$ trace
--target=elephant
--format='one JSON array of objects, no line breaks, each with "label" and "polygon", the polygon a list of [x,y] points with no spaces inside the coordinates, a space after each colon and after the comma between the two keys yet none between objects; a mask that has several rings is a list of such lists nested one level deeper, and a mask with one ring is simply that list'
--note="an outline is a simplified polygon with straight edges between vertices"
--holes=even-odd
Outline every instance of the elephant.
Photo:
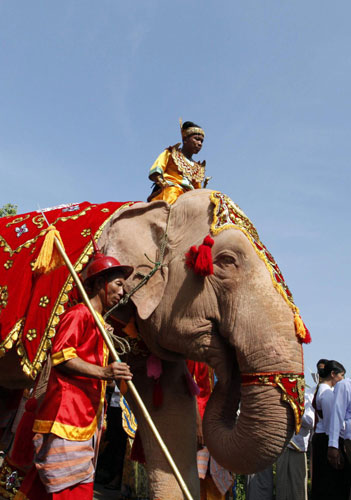
[{"label": "elephant", "polygon": [[[116,212],[105,226],[98,243],[104,253],[115,257],[124,264],[134,266],[134,272],[125,284],[126,293],[133,293],[127,305],[117,309],[112,315],[125,322],[133,316],[144,347],[134,349],[121,359],[130,363],[134,382],[190,491],[194,500],[200,497],[196,458],[196,401],[185,382],[187,374],[186,360],[202,361],[212,367],[218,379],[206,408],[203,423],[205,443],[214,459],[222,466],[235,473],[248,474],[262,470],[275,461],[289,441],[303,410],[303,358],[301,340],[297,333],[294,319],[298,311],[272,257],[259,240],[256,230],[237,205],[221,193],[205,189],[199,189],[181,195],[173,205],[160,201],[136,203]],[[139,409],[127,392],[126,397],[136,417],[145,456],[152,499],[180,500],[184,496],[166,460]],[[210,233],[213,237],[211,247],[207,249],[212,267],[209,272],[199,274],[188,258],[192,247],[194,253]],[[163,395],[162,406],[153,405],[154,380],[147,376],[147,365],[150,352],[161,360],[162,372],[160,379]],[[11,376],[18,386],[24,386],[24,378],[15,362],[16,354],[14,349],[1,359],[0,385]],[[143,279],[150,272],[149,280]],[[283,382],[283,375],[290,389]]]},{"label": "elephant", "polygon": [[[134,374],[134,381],[194,498],[199,499],[196,458],[195,402],[184,385],[185,359],[203,361],[213,368],[218,379],[206,409],[203,422],[205,443],[211,454],[219,464],[233,472],[247,474],[262,470],[275,461],[289,441],[294,429],[294,415],[287,403],[288,398],[280,393],[276,384],[268,382],[270,374],[298,374],[298,399],[303,405],[303,358],[301,342],[296,335],[292,302],[289,290],[285,295],[276,283],[283,278],[273,279],[272,270],[259,253],[252,240],[255,229],[238,207],[219,193],[216,199],[222,202],[222,212],[214,215],[215,192],[203,189],[183,194],[172,207],[163,201],[139,203],[118,214],[108,223],[99,241],[104,252],[135,268],[135,272],[125,286],[130,292],[160,259],[160,247],[165,249],[161,267],[131,298],[137,326],[143,341],[151,352],[162,360],[163,372],[161,378],[164,395],[162,408],[155,408],[152,403],[153,381],[146,376],[146,357],[130,354],[128,360]],[[163,455],[134,403],[129,401],[137,418],[145,454],[152,498],[179,499],[183,496]],[[192,245],[199,245],[212,230],[214,244],[212,248],[213,273],[203,277],[187,267],[185,255]],[[238,218],[245,221],[250,233],[228,222],[228,210],[234,206]],[[262,384],[241,383],[246,374],[261,374],[267,381]],[[274,261],[268,251],[268,259]]]}]

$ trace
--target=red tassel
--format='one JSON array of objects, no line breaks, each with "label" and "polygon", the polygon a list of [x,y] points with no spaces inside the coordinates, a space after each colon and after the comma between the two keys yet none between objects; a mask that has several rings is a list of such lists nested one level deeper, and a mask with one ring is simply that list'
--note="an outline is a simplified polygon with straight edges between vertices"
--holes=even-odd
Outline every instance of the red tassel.
[{"label": "red tassel", "polygon": [[198,250],[196,246],[191,246],[189,250],[185,255],[186,260],[186,264],[188,268],[193,270],[195,266],[197,255],[198,257]]},{"label": "red tassel", "polygon": [[214,241],[209,235],[204,238],[203,242],[198,249],[193,245],[185,255],[187,267],[194,270],[195,273],[203,276],[207,276],[213,274],[213,263],[211,249],[214,243]]},{"label": "red tassel", "polygon": [[305,324],[304,322],[304,325],[306,333],[304,340],[304,343],[308,344],[311,343],[312,340],[311,335],[308,329]]},{"label": "red tassel", "polygon": [[18,467],[24,467],[29,465],[33,462],[34,448],[33,441],[34,434],[32,430],[34,423],[37,405],[37,400],[34,398],[30,398],[25,405],[25,411],[19,424],[16,431],[14,443],[11,452],[11,459]]},{"label": "red tassel", "polygon": [[139,431],[137,429],[132,447],[131,454],[130,456],[131,460],[138,462],[145,465],[146,461],[145,456],[141,439]]},{"label": "red tassel", "polygon": [[147,362],[147,377],[157,379],[159,379],[162,373],[162,363],[160,359],[161,358],[159,358],[153,354],[152,354],[148,357]]},{"label": "red tassel", "polygon": [[162,406],[163,402],[163,394],[162,387],[160,381],[160,379],[158,379],[154,381],[153,394],[153,404],[155,408],[158,408]]},{"label": "red tassel", "polygon": [[206,236],[203,242],[199,247],[198,251],[198,255],[196,261],[194,270],[196,274],[200,274],[202,276],[207,276],[213,274],[213,265],[211,249],[214,243],[214,241],[210,236]]}]

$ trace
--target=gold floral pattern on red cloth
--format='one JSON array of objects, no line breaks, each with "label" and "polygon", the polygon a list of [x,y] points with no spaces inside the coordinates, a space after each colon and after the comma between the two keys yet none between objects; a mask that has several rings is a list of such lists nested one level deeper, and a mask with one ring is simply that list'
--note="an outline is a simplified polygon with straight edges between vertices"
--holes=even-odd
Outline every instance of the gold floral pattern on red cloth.
[{"label": "gold floral pattern on red cloth", "polygon": [[81,233],[82,236],[85,237],[90,236],[91,234],[91,229],[89,228],[85,228]]},{"label": "gold floral pattern on red cloth", "polygon": [[1,341],[0,346],[0,357],[4,356],[8,350],[12,349],[12,348],[18,339],[22,331],[25,319],[26,318],[21,318],[16,322],[14,326],[3,340]]},{"label": "gold floral pattern on red cloth", "polygon": [[31,341],[37,337],[37,333],[36,329],[29,329],[26,335],[26,338],[30,341]]},{"label": "gold floral pattern on red cloth", "polygon": [[40,298],[39,305],[41,307],[47,307],[48,303],[49,305],[50,299],[48,298],[49,297],[45,295]]},{"label": "gold floral pattern on red cloth", "polygon": [[[45,362],[62,313],[78,299],[78,293],[68,270],[65,265],[46,275],[33,274],[32,268],[47,233],[47,227],[39,228],[41,221],[37,211],[21,216],[13,216],[0,219],[0,268],[11,257],[14,263],[3,275],[2,290],[6,285],[8,295],[6,299],[7,305],[5,309],[0,309],[0,357],[15,346],[20,357],[23,371],[34,380]],[[84,237],[81,233],[88,227],[95,240],[99,238],[106,223],[120,210],[132,205],[135,202],[110,202],[98,205],[85,202],[71,206],[69,211],[63,206],[45,210],[48,219],[60,232],[68,255],[77,272],[81,271],[88,261],[93,249],[91,238]],[[18,236],[18,227],[25,219],[28,231]],[[36,336],[31,332],[36,329]],[[101,210],[107,208],[108,212]]]},{"label": "gold floral pattern on red cloth", "polygon": [[287,402],[291,407],[293,411],[295,420],[295,432],[298,433],[301,427],[301,420],[304,413],[304,405],[305,385],[304,374],[302,373],[297,374],[273,372],[264,372],[260,373],[243,373],[241,376],[241,386],[260,385],[270,386],[278,388],[281,392],[281,397],[282,401]]}]

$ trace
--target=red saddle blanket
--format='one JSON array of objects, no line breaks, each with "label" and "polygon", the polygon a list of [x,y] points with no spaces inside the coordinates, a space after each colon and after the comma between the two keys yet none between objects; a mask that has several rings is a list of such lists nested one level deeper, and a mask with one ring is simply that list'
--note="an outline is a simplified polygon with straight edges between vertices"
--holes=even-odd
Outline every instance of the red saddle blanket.
[{"label": "red saddle blanket", "polygon": [[[32,271],[47,231],[47,223],[40,211],[0,218],[0,357],[13,348],[17,349],[25,374],[35,379],[47,357],[61,314],[80,299],[72,278],[66,266],[62,266],[51,273],[42,276]],[[77,273],[83,269],[93,251],[92,237],[97,240],[108,220],[118,211],[130,206],[134,202],[109,202],[101,204],[82,203],[72,204],[43,210],[49,223],[54,225],[60,233],[67,253]]]}]

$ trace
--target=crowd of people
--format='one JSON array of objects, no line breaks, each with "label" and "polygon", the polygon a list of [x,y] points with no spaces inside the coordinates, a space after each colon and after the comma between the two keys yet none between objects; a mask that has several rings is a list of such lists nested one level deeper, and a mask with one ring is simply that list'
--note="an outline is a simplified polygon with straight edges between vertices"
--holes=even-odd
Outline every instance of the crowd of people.
[{"label": "crowd of people", "polygon": [[[318,382],[316,386],[306,390],[305,395],[305,411],[300,432],[294,435],[284,452],[278,459],[276,465],[275,490],[275,498],[273,494],[274,485],[273,476],[273,467],[249,477],[247,483],[246,500],[304,500],[349,500],[351,496],[350,490],[351,478],[351,384],[350,378],[344,378],[346,370],[342,364],[334,360],[320,359],[317,364],[317,377]],[[308,493],[308,472],[310,472],[311,486],[310,497]],[[307,454],[310,458],[308,468]]]},{"label": "crowd of people", "polygon": [[[305,411],[299,433],[295,433],[284,451],[275,464],[263,471],[245,477],[245,492],[246,500],[306,500],[310,498],[314,500],[347,500],[351,499],[350,491],[351,477],[351,379],[344,378],[346,370],[342,364],[334,360],[320,359],[317,364],[317,385],[306,390],[305,395]],[[238,483],[233,476],[219,466],[209,454],[204,441],[201,424],[206,405],[215,382],[215,374],[203,363],[188,361],[187,367],[201,390],[197,396],[198,408],[197,414],[198,460],[199,477],[201,488],[201,500],[222,500],[236,498],[236,487]],[[120,470],[118,476],[118,487],[123,487],[121,480],[122,475]],[[135,485],[135,495],[138,489]]]}]

